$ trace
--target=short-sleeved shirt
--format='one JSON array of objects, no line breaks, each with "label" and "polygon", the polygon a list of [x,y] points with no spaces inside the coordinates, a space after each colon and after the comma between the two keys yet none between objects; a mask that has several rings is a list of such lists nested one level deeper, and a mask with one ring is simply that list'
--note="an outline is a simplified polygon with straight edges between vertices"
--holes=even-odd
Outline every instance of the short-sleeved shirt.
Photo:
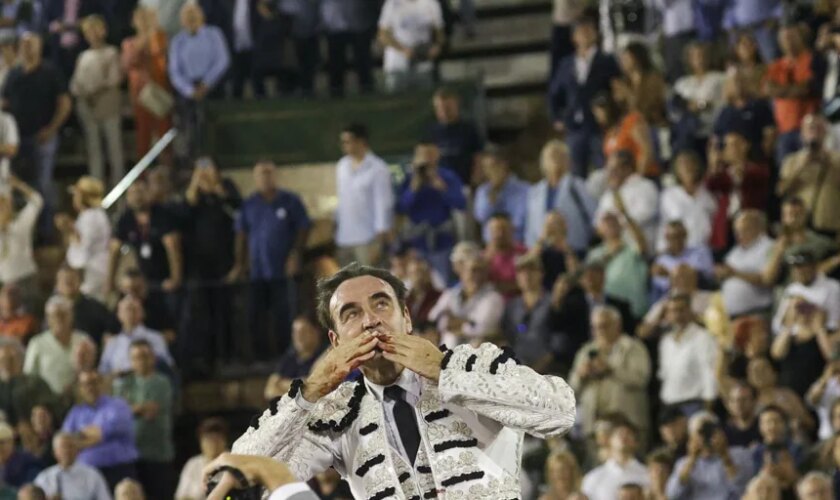
[{"label": "short-sleeved shirt", "polygon": [[457,122],[446,124],[436,123],[430,127],[430,134],[432,139],[438,147],[440,152],[440,164],[453,171],[458,175],[464,185],[470,185],[471,181],[473,162],[474,156],[483,149],[483,141],[477,129],[473,123],[461,120]]},{"label": "short-sleeved shirt", "polygon": [[[386,0],[379,21],[379,28],[390,30],[395,40],[404,47],[415,48],[430,44],[434,41],[434,31],[443,28],[443,17],[440,5],[436,0]],[[386,47],[383,67],[386,72],[407,71],[410,63],[404,54],[392,47]]]},{"label": "short-sleeved shirt", "polygon": [[141,271],[147,280],[153,283],[158,283],[168,278],[170,274],[168,258],[163,243],[163,237],[177,230],[177,220],[170,211],[158,205],[153,205],[150,209],[149,225],[141,227],[133,210],[128,210],[118,219],[115,235],[117,239],[130,245],[136,253],[139,266]]},{"label": "short-sleeved shirt", "polygon": [[[792,60],[788,58],[780,58],[769,65],[766,77],[768,81],[778,84],[808,84],[813,77],[811,65],[812,55],[810,51],[805,51]],[[807,95],[806,97],[784,98],[775,98],[773,101],[776,124],[780,133],[784,133],[796,130],[800,127],[802,119],[809,113],[816,109],[816,100]]]},{"label": "short-sleeved shirt", "polygon": [[258,280],[273,280],[286,278],[285,265],[299,231],[308,229],[312,224],[301,200],[295,193],[278,189],[272,200],[268,201],[257,192],[245,200],[236,222],[236,230],[247,234],[250,257],[251,278]]},{"label": "short-sleeved shirt", "polygon": [[169,380],[159,373],[154,373],[147,377],[140,377],[134,374],[130,374],[115,381],[113,391],[115,395],[123,399],[131,405],[150,402],[156,402],[159,406],[158,414],[153,419],[138,416],[134,417],[134,429],[137,447],[141,459],[156,462],[170,462],[174,457],[174,447],[172,439],[172,389]]},{"label": "short-sleeved shirt", "polygon": [[37,132],[49,124],[55,115],[58,97],[67,93],[67,84],[60,71],[54,66],[48,62],[44,61],[34,70],[28,73],[20,66],[14,68],[9,72],[3,92],[3,97],[8,103],[8,110],[15,118],[21,136],[25,138],[35,136]]},{"label": "short-sleeved shirt", "polygon": [[50,386],[51,390],[57,394],[63,393],[76,377],[76,371],[73,359],[73,354],[80,344],[88,338],[85,334],[77,331],[73,332],[68,346],[62,345],[50,331],[45,331],[34,337],[27,346],[24,364],[24,373],[38,375]]}]

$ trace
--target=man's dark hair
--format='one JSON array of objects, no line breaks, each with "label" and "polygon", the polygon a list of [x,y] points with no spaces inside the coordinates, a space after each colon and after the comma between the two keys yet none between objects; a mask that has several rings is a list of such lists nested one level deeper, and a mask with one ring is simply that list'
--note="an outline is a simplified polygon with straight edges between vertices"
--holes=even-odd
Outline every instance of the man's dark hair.
[{"label": "man's dark hair", "polygon": [[759,410],[758,415],[759,419],[764,413],[774,413],[779,414],[786,426],[788,423],[788,416],[786,412],[779,406],[774,404],[769,404],[764,406]]},{"label": "man's dark hair", "polygon": [[334,330],[335,326],[330,313],[330,301],[338,287],[347,280],[364,276],[371,276],[387,282],[393,290],[401,310],[405,308],[405,300],[407,292],[407,288],[401,280],[385,269],[362,265],[354,262],[339,270],[335,275],[318,280],[316,288],[316,298],[318,319],[322,326],[329,330]]},{"label": "man's dark hair", "polygon": [[354,138],[362,140],[367,143],[369,139],[369,134],[367,126],[361,123],[355,122],[347,125],[342,129],[342,132],[351,134]]},{"label": "man's dark hair", "polygon": [[782,202],[783,205],[794,205],[802,207],[807,207],[804,201],[800,196],[791,195],[784,198]]},{"label": "man's dark hair", "polygon": [[502,219],[512,223],[512,219],[509,213],[505,211],[496,211],[491,214],[488,220],[497,219]]},{"label": "man's dark hair", "polygon": [[203,419],[197,430],[197,434],[199,438],[204,435],[209,434],[217,434],[223,436],[226,441],[228,438],[228,430],[229,428],[227,422],[221,418],[215,417]]},{"label": "man's dark hair", "polygon": [[574,21],[573,24],[574,27],[583,26],[588,26],[592,27],[595,31],[599,31],[598,12],[597,8],[587,7],[581,13]]},{"label": "man's dark hair", "polygon": [[140,347],[145,347],[149,349],[153,352],[153,349],[151,344],[148,340],[144,339],[137,339],[132,341],[130,345],[130,349]]},{"label": "man's dark hair", "polygon": [[436,90],[433,96],[435,98],[441,99],[443,100],[456,99],[460,100],[460,95],[452,87],[442,86]]}]

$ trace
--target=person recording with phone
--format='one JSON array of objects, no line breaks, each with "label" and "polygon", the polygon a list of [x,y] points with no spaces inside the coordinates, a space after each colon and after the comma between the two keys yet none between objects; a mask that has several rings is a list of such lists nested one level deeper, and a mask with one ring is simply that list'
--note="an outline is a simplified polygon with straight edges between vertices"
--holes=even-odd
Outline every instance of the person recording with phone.
[{"label": "person recording with phone", "polygon": [[751,449],[753,469],[756,473],[764,473],[773,477],[779,482],[783,492],[783,498],[789,497],[799,478],[798,468],[804,458],[804,452],[800,445],[791,439],[791,431],[788,416],[780,407],[771,404],[764,407],[759,414],[759,429],[762,439],[761,443]]},{"label": "person recording with phone", "polygon": [[840,220],[837,216],[840,211],[840,152],[829,150],[826,146],[826,139],[828,132],[828,124],[825,118],[817,114],[807,114],[802,122],[801,137],[803,147],[785,158],[776,187],[776,194],[781,197],[794,196],[801,198],[810,211],[812,228],[827,234],[836,234],[840,228]]},{"label": "person recording with phone", "polygon": [[748,450],[740,448],[730,448],[723,430],[717,417],[709,412],[700,412],[692,416],[689,422],[688,454],[678,460],[668,481],[666,489],[668,498],[719,499],[740,498],[753,472],[753,467]]}]

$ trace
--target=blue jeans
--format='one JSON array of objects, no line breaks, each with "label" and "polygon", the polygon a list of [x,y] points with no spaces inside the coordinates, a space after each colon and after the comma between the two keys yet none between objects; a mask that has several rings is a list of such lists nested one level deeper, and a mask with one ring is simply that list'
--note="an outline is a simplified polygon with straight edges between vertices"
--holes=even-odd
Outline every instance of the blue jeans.
[{"label": "blue jeans", "polygon": [[799,129],[780,134],[777,139],[776,144],[776,165],[780,167],[782,164],[785,157],[790,154],[797,151],[802,147],[800,131]]},{"label": "blue jeans", "polygon": [[35,137],[25,137],[21,138],[18,155],[15,160],[13,169],[16,175],[25,182],[35,187],[44,198],[44,207],[40,215],[38,223],[38,232],[42,235],[49,234],[53,229],[52,214],[56,197],[54,182],[54,171],[56,154],[59,146],[59,138],[57,134],[45,143],[39,144]]},{"label": "blue jeans", "polygon": [[566,142],[569,147],[572,165],[572,173],[582,178],[586,178],[591,167],[598,169],[602,167],[604,163],[602,137],[595,131],[583,130],[574,130],[568,129],[566,136]]}]

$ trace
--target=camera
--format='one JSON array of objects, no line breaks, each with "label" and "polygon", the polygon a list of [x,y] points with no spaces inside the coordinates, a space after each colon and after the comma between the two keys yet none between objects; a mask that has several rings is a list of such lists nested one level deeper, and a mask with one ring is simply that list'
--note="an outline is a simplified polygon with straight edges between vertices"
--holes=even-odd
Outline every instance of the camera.
[{"label": "camera", "polygon": [[415,175],[419,178],[424,181],[428,180],[429,176],[430,168],[429,164],[425,163],[421,163],[423,164],[418,164],[413,166],[413,171]]},{"label": "camera", "polygon": [[711,446],[713,437],[719,428],[719,424],[715,422],[711,421],[705,421],[702,425],[699,431],[701,437],[703,442],[707,446]]},{"label": "camera", "polygon": [[[235,488],[229,491],[225,496],[225,500],[262,500],[262,495],[263,487],[259,485],[252,485],[243,487]],[[243,473],[236,468],[224,466],[212,473],[206,487],[206,494],[208,495],[214,490],[221,480],[222,473],[227,472],[231,474],[235,477],[237,482],[241,485],[247,485],[248,482]]]}]

